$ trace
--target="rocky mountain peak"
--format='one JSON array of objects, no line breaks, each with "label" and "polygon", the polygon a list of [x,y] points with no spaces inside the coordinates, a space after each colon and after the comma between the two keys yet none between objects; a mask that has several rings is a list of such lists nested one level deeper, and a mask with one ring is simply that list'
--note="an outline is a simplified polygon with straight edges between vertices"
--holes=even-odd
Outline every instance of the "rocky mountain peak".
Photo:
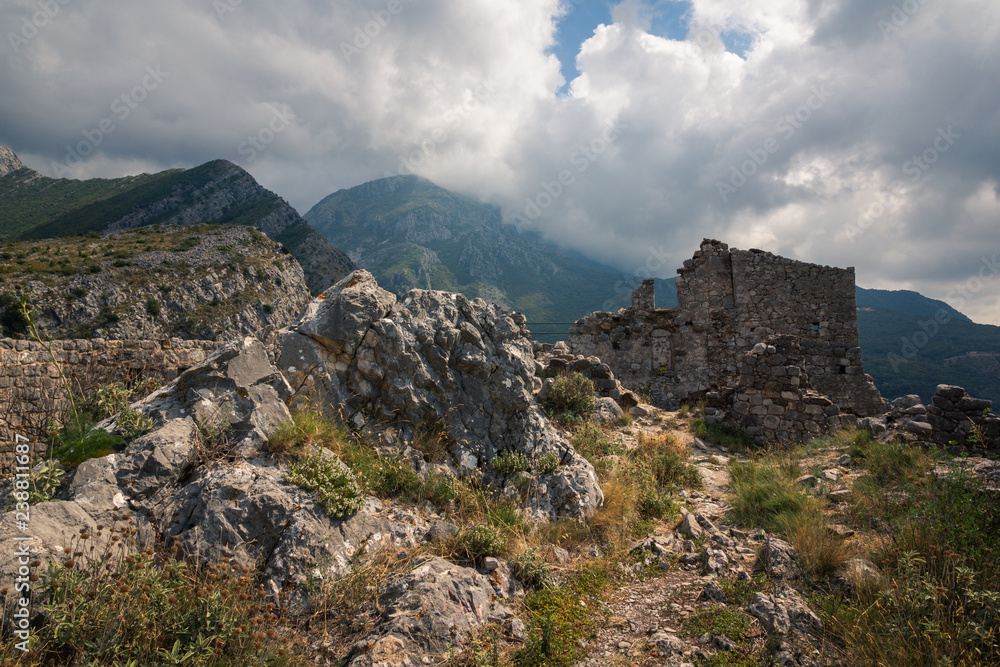
[{"label": "rocky mountain peak", "polygon": [[11,148],[4,146],[0,146],[0,177],[4,176],[19,169],[24,168],[24,166]]}]

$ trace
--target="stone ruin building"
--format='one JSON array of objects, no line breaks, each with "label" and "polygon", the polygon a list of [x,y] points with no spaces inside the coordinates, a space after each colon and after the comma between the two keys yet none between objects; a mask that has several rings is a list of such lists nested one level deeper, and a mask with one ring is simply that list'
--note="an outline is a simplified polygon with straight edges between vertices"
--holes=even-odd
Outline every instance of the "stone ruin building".
[{"label": "stone ruin building", "polygon": [[705,401],[710,420],[735,424],[757,439],[784,442],[796,441],[887,412],[888,406],[863,368],[857,325],[854,270],[823,266],[787,259],[763,251],[730,249],[726,243],[705,239],[693,257],[677,273],[677,308],[655,308],[654,280],[646,280],[632,294],[632,305],[615,313],[596,312],[575,322],[568,335],[569,351],[576,355],[600,358],[623,384],[649,392],[657,406],[672,409]]}]

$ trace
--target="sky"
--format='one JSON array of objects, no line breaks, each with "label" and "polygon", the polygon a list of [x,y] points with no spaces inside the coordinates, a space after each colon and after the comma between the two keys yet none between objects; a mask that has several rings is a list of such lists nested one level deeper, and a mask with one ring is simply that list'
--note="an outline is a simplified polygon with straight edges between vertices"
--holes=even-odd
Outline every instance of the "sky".
[{"label": "sky", "polygon": [[229,158],[304,213],[331,192],[385,176],[415,173],[444,187],[503,207],[505,219],[637,277],[670,277],[706,237],[820,264],[856,267],[858,284],[868,288],[913,289],[947,302],[979,322],[1000,324],[1000,5],[996,0],[623,0],[284,0],[133,0],[4,0],[0,7],[0,143],[14,149],[25,164],[50,176],[77,178],[120,176]]}]

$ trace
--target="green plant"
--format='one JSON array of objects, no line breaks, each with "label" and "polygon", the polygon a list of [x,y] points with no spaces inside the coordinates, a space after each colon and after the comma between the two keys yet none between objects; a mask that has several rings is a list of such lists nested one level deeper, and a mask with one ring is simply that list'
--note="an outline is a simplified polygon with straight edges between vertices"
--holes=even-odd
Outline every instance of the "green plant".
[{"label": "green plant", "polygon": [[541,588],[525,595],[524,607],[530,626],[531,634],[524,646],[513,655],[513,664],[519,667],[568,667],[575,664],[585,652],[586,640],[594,638],[597,630],[607,618],[607,613],[599,603],[603,602],[604,593],[614,579],[612,573],[615,565],[602,561],[587,564],[565,577],[560,585]]},{"label": "green plant", "polygon": [[530,470],[531,465],[527,456],[521,452],[511,451],[504,451],[499,453],[491,460],[490,464],[493,472],[502,477],[505,477]]},{"label": "green plant", "polygon": [[96,422],[105,419],[117,414],[127,407],[132,393],[122,382],[100,383],[93,391],[93,395],[82,405]]},{"label": "green plant", "polygon": [[551,567],[540,555],[536,549],[528,549],[510,560],[509,565],[514,576],[518,578],[525,587],[533,589],[541,589],[551,585]]},{"label": "green plant", "polygon": [[507,547],[508,540],[503,531],[496,526],[484,525],[477,525],[461,534],[458,538],[456,546],[460,553],[469,560],[479,563],[483,558],[501,556]]},{"label": "green plant", "polygon": [[51,455],[69,468],[74,468],[87,459],[103,457],[114,452],[124,441],[121,437],[111,434],[101,429],[88,429],[81,433],[70,427],[64,427],[57,435],[54,440],[56,444],[51,451]]},{"label": "green plant", "polygon": [[146,300],[146,311],[149,316],[153,318],[159,317],[161,313],[161,308],[159,303],[157,299],[151,297]]},{"label": "green plant", "polygon": [[1,292],[0,297],[0,331],[7,337],[13,337],[27,334],[32,323],[30,314],[29,297],[25,294],[17,294],[10,292]]},{"label": "green plant", "polygon": [[30,492],[28,502],[32,504],[51,501],[62,483],[62,479],[65,474],[65,470],[59,466],[56,461],[50,460],[45,462],[41,468],[32,471],[29,475]]},{"label": "green plant", "polygon": [[578,372],[561,377],[555,379],[545,402],[556,415],[569,415],[584,420],[588,418],[593,410],[595,391],[592,381]]},{"label": "green plant", "polygon": [[535,472],[540,475],[545,475],[550,474],[556,471],[560,464],[560,456],[555,452],[546,452],[536,458],[534,464]]},{"label": "green plant", "polygon": [[729,512],[729,518],[738,524],[750,527],[762,527],[773,531],[777,526],[779,518],[785,515],[794,515],[807,510],[809,499],[795,484],[785,470],[752,460],[741,463],[732,458],[728,469],[732,493],[729,500],[731,508]]},{"label": "green plant", "polygon": [[292,464],[285,476],[286,480],[299,486],[308,491],[315,492],[317,503],[324,508],[331,517],[339,519],[359,511],[365,502],[355,475],[335,457],[325,457],[319,454]]},{"label": "green plant", "polygon": [[119,433],[126,441],[130,441],[150,430],[154,424],[154,419],[139,411],[126,406],[116,417],[116,423]]},{"label": "green plant", "polygon": [[604,457],[620,455],[624,450],[620,441],[612,441],[602,429],[593,423],[586,423],[575,432],[571,438],[571,443],[576,451],[586,458],[593,464],[596,460]]},{"label": "green plant", "polygon": [[[85,530],[75,539],[77,552],[59,564],[51,563],[36,592],[40,623],[32,629],[30,651],[24,655],[9,642],[0,647],[0,663],[40,666],[54,664],[97,665],[204,665],[212,667],[288,667],[306,664],[291,642],[289,628],[282,609],[269,602],[247,571],[225,561],[197,567],[165,554],[155,554],[151,548],[134,555],[126,555],[122,547],[95,550],[92,536]],[[105,528],[125,542],[135,535],[127,524]]]}]

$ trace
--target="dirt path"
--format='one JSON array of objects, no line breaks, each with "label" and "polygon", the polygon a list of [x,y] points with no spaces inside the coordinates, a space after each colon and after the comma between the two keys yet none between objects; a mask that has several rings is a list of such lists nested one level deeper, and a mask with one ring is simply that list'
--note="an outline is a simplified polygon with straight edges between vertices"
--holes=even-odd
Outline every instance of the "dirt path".
[{"label": "dirt path", "polygon": [[[602,665],[629,665],[638,666],[692,663],[700,647],[695,638],[685,637],[682,625],[699,607],[699,597],[707,583],[718,580],[716,576],[703,576],[700,564],[678,562],[659,573],[658,567],[648,568],[637,574],[636,581],[609,593],[605,608],[610,620],[589,644],[587,657],[577,663],[578,667]],[[691,451],[691,460],[699,469],[703,482],[702,489],[681,492],[685,511],[703,516],[718,524],[723,520],[728,506],[725,500],[728,477],[726,470],[730,454],[716,447],[710,446],[683,430],[663,427],[649,418],[635,421],[631,430],[633,435],[639,430],[652,434],[667,430]],[[665,538],[673,533],[672,526],[663,522],[653,534]],[[753,564],[753,556],[745,555],[746,561],[733,563],[734,567],[748,572]],[[663,642],[679,635],[683,641],[672,641],[673,647],[663,651]],[[664,663],[663,653],[671,654],[670,662]],[[674,416],[670,413],[661,413],[660,420]],[[631,438],[625,433],[626,446]]]}]

